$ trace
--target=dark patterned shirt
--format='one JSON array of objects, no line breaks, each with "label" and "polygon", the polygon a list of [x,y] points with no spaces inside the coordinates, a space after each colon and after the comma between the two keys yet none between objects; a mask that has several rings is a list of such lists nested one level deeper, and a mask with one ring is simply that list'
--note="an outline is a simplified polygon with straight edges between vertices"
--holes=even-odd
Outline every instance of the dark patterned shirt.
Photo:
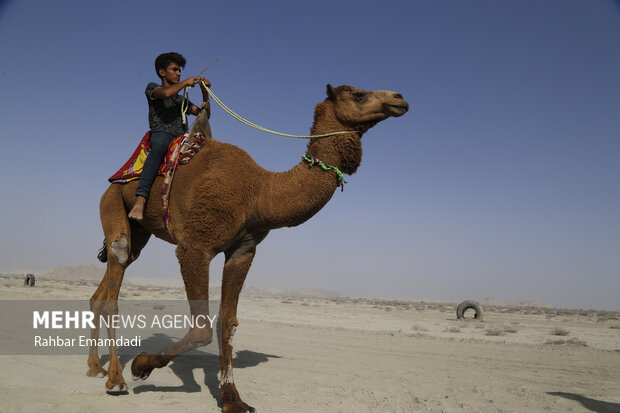
[{"label": "dark patterned shirt", "polygon": [[[159,84],[152,82],[147,85],[145,92],[149,107],[149,125],[151,132],[162,131],[167,132],[177,137],[187,132],[187,125],[183,125],[181,107],[182,107],[183,97],[177,94],[167,99],[152,98],[152,94],[155,89],[161,87]],[[193,105],[190,100],[188,107],[189,109]]]}]

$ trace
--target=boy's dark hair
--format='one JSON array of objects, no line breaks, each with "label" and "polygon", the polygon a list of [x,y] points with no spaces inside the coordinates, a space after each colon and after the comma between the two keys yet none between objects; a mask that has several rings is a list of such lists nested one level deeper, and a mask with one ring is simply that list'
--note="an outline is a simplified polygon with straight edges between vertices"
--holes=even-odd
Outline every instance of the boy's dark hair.
[{"label": "boy's dark hair", "polygon": [[186,59],[180,54],[175,52],[169,52],[161,54],[156,58],[155,63],[155,67],[157,75],[161,78],[159,71],[161,69],[165,70],[171,63],[176,63],[183,69],[186,63]]}]

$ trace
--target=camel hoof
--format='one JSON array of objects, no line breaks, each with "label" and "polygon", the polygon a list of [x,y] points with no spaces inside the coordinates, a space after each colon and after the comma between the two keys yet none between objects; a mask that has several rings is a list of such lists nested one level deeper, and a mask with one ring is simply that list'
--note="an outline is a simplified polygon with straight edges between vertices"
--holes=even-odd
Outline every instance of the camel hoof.
[{"label": "camel hoof", "polygon": [[257,413],[256,409],[252,407],[241,401],[237,401],[239,402],[231,403],[225,403],[223,408],[222,411],[224,413]]},{"label": "camel hoof", "polygon": [[128,388],[127,384],[123,383],[122,384],[118,385],[120,384],[115,385],[112,389],[106,391],[107,394],[112,395],[117,395],[128,394]]},{"label": "camel hoof", "polygon": [[137,356],[133,360],[131,368],[133,380],[146,380],[150,375],[154,367],[150,367],[149,362],[149,356],[144,353],[142,353]]}]

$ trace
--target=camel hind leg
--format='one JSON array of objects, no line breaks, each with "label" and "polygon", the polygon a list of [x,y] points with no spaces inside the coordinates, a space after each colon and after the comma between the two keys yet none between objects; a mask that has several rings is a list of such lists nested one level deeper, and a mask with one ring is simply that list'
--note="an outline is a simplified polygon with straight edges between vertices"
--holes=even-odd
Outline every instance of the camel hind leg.
[{"label": "camel hind leg", "polygon": [[[103,258],[107,258],[107,269],[102,281],[90,300],[90,308],[94,315],[95,328],[91,330],[91,339],[96,343],[99,336],[99,324],[100,316],[107,317],[118,314],[118,308],[117,301],[125,270],[129,264],[135,260],[151,235],[135,224],[129,222],[120,191],[120,185],[111,185],[102,197],[100,205],[101,218],[105,239],[106,254],[99,254]],[[87,376],[109,376],[106,384],[107,390],[118,391],[124,391],[127,387],[122,376],[122,369],[115,346],[110,346],[110,358],[109,367],[107,372],[101,365],[98,353],[98,347],[94,344],[90,346]],[[108,338],[115,339],[115,332],[114,328],[108,328]]]}]

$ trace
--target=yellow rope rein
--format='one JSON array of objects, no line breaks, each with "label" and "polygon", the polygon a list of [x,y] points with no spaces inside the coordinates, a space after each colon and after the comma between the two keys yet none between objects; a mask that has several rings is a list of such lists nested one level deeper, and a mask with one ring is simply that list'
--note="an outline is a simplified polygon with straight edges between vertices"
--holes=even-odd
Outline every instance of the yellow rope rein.
[{"label": "yellow rope rein", "polygon": [[249,120],[245,119],[233,111],[229,108],[208,88],[204,82],[201,82],[202,86],[206,89],[210,97],[228,114],[242,123],[246,125],[264,132],[286,137],[308,139],[324,137],[341,134],[356,133],[353,131],[340,131],[317,135],[295,135],[282,133],[267,129],[251,122]]}]

